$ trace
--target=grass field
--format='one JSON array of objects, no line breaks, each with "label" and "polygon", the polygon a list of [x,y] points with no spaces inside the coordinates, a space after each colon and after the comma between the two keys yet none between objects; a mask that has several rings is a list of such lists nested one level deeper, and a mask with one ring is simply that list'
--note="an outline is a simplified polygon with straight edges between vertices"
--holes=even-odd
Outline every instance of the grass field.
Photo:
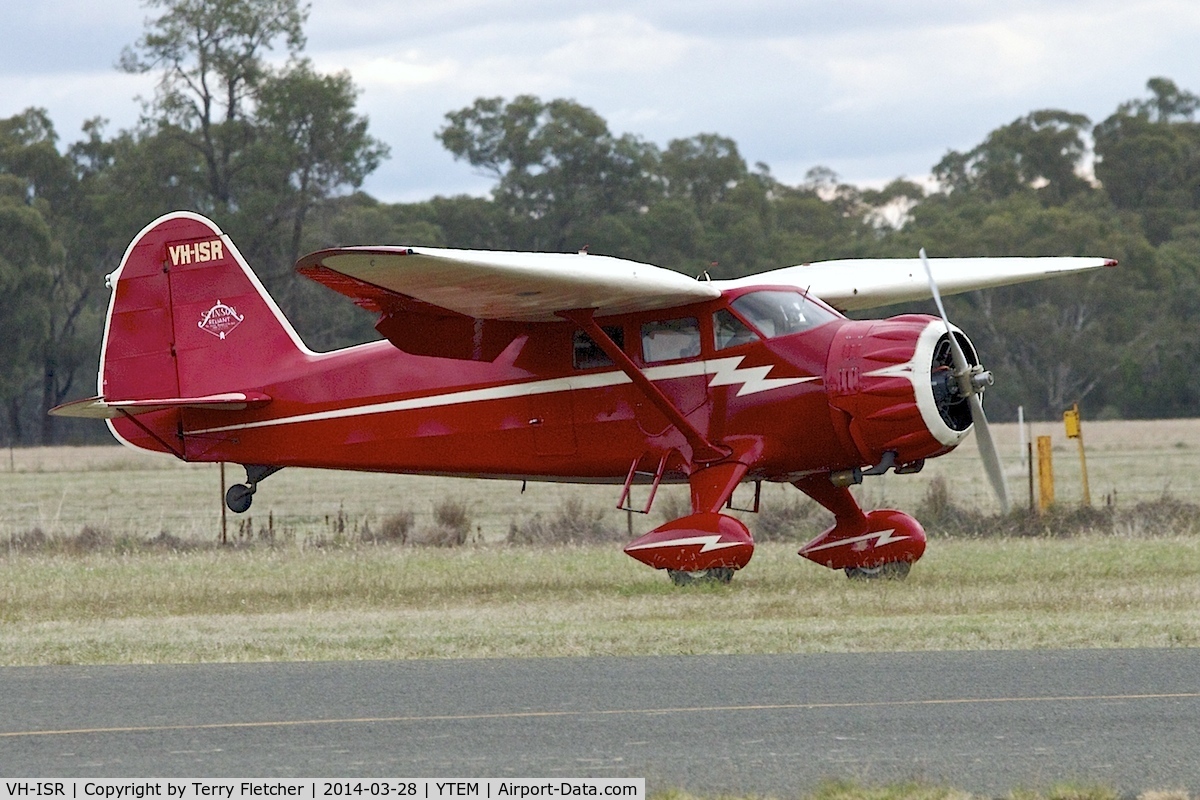
[{"label": "grass field", "polygon": [[287,547],[76,555],[14,554],[0,560],[0,661],[6,664],[160,663],[210,661],[800,652],[880,650],[1200,646],[1200,539],[1194,537],[962,540],[936,541],[906,582],[855,582],[796,557],[793,545],[760,544],[750,566],[728,586],[678,588],[609,546],[543,548],[485,545],[448,549],[389,546]]},{"label": "grass field", "polygon": [[[220,521],[218,467],[187,465],[114,447],[13,450],[0,474],[0,664],[189,662],[200,661],[1071,647],[1200,646],[1200,536],[1193,525],[1174,522],[1113,526],[1104,534],[1061,536],[1052,517],[1034,537],[932,538],[926,555],[905,583],[856,583],[795,556],[796,543],[760,542],[752,562],[729,586],[675,588],[661,575],[634,562],[619,551],[627,517],[613,508],[618,488],[519,483],[286,470],[263,482],[246,526],[229,516],[230,547],[215,547]],[[1118,505],[1192,495],[1200,456],[1200,421],[1087,424],[1093,496],[1115,495]],[[864,504],[915,508],[935,480],[945,481],[959,505],[987,510],[992,502],[970,443],[917,475],[880,478],[861,491]],[[383,529],[389,517],[411,513],[416,528],[433,524],[434,509],[449,497],[463,508],[470,532],[467,546],[446,549],[363,542],[363,531]],[[615,541],[583,546],[532,547],[504,544],[509,528],[564,513],[600,518]],[[1056,429],[1060,503],[1077,503],[1078,454]],[[764,486],[764,507],[786,506],[800,496],[792,487]],[[997,438],[1016,469],[1016,426],[1000,426]],[[797,542],[818,532],[828,520],[822,511],[798,524]],[[636,534],[663,520],[658,509],[649,517],[633,516]],[[665,504],[680,502],[682,487],[672,487]]]},{"label": "grass field", "polygon": [[[351,544],[306,545],[298,542],[237,548],[105,548],[81,554],[13,550],[0,556],[0,663],[24,665],[435,658],[952,649],[1200,646],[1200,536],[955,539],[935,541],[907,582],[854,582],[796,557],[793,545],[760,544],[751,565],[731,585],[675,587],[610,546],[532,548],[485,543],[447,549]],[[876,787],[832,781],[806,797],[815,800],[970,800],[973,795],[950,788],[908,783]],[[1012,792],[1009,800],[1118,800],[1118,793],[1105,787],[1064,785]],[[1138,800],[1189,800],[1188,791],[1145,791]],[[697,796],[658,790],[655,800],[693,800]]]},{"label": "grass field", "polygon": [[[215,541],[220,534],[221,502],[219,467],[211,464],[185,464],[170,457],[145,454],[116,446],[18,449],[0,453],[0,542],[36,528],[51,536],[77,534],[85,525],[120,536],[152,537],[164,532],[179,538]],[[620,487],[530,483],[523,493],[521,482],[458,479],[287,469],[262,482],[251,509],[244,517],[228,516],[228,536],[270,528],[277,536],[313,540],[375,526],[392,514],[413,513],[417,526],[431,522],[435,504],[448,497],[463,503],[470,517],[473,535],[489,541],[503,540],[511,526],[539,514],[553,514],[572,498],[617,532],[628,529],[625,514],[614,509]],[[1188,499],[1200,496],[1200,419],[1138,422],[1086,422],[1084,426],[1093,503],[1115,502],[1122,507],[1168,495]],[[856,490],[865,507],[891,506],[911,510],[919,504],[933,479],[946,481],[957,504],[986,511],[997,509],[971,440],[949,455],[932,461],[918,475],[875,477]],[[1033,435],[1053,435],[1057,502],[1067,507],[1080,503],[1080,467],[1076,444],[1064,438],[1061,423],[1033,424]],[[996,425],[995,436],[1008,470],[1010,490],[1016,505],[1028,504],[1027,473],[1022,468],[1017,425]],[[790,504],[799,495],[791,486],[764,485],[765,506]],[[659,503],[650,519],[635,515],[632,523],[637,534],[662,522]],[[230,464],[226,471],[229,484],[245,479],[241,468]],[[667,487],[662,497],[687,497],[683,487]],[[818,533],[826,518],[820,517],[809,533]]]}]

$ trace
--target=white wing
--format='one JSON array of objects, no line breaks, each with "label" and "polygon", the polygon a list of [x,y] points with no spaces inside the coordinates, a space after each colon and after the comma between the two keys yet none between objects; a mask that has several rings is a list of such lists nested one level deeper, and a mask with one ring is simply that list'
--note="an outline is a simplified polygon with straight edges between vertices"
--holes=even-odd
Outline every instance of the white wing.
[{"label": "white wing", "polygon": [[[852,311],[931,298],[929,287],[920,259],[845,259],[798,265],[726,281],[697,281],[682,274],[643,263],[600,255],[391,247],[348,247],[321,251],[304,257],[297,265],[298,271],[376,310],[387,295],[400,295],[474,318],[525,321],[557,321],[557,311],[594,307],[598,316],[670,308],[716,298],[723,290],[748,286],[787,286],[810,292],[841,311]],[[1008,257],[929,259],[933,274],[943,295],[1025,282],[1117,265],[1112,259],[1077,257],[1013,258]]]},{"label": "white wing", "polygon": [[557,321],[556,312],[584,308],[595,308],[597,316],[668,308],[720,297],[715,283],[698,281],[676,272],[637,262],[600,255],[458,250],[432,248],[356,247],[321,251],[304,257],[296,266],[300,272],[345,294],[367,302],[378,302],[380,289],[475,318],[521,321]]},{"label": "white wing", "polygon": [[[808,291],[839,310],[854,311],[898,303],[929,299],[931,294],[921,261],[914,259],[852,259],[827,261],[784,268],[729,281],[718,281],[713,284],[722,289],[754,285],[788,286]],[[1058,275],[1115,266],[1117,262],[1111,259],[1079,257],[997,258],[955,258],[929,259],[933,275],[943,295],[1038,280]]]}]

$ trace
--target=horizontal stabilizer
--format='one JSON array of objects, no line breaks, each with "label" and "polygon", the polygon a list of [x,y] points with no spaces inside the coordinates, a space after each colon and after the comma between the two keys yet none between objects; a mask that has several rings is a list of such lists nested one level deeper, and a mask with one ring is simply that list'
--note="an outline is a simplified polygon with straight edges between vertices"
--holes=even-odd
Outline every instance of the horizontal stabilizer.
[{"label": "horizontal stabilizer", "polygon": [[263,406],[272,399],[267,395],[257,392],[229,392],[204,396],[126,400],[111,400],[97,396],[67,403],[51,409],[49,413],[57,416],[108,419],[149,413],[163,410],[188,408],[224,411],[239,411]]}]

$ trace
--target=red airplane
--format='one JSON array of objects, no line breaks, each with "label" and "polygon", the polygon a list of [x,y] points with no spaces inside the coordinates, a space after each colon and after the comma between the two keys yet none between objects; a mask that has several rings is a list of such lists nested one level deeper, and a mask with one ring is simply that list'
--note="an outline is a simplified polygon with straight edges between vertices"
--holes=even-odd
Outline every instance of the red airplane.
[{"label": "red airplane", "polygon": [[454,476],[607,483],[620,487],[618,507],[629,507],[631,486],[649,484],[646,512],[660,483],[688,482],[692,511],[637,538],[624,551],[682,584],[697,579],[726,581],[750,561],[754,543],[745,524],[723,512],[740,483],[789,482],[832,512],[836,522],[798,551],[806,558],[854,577],[904,576],[925,549],[925,533],[914,518],[895,509],[863,512],[848,488],[868,475],[919,472],[926,459],[948,453],[975,429],[990,479],[1007,509],[1003,477],[979,398],[991,380],[969,339],[943,317],[912,314],[872,321],[848,320],[841,312],[921,299],[959,292],[1115,265],[1101,258],[936,259],[844,260],[789,267],[731,281],[696,280],[655,266],[599,255],[456,250],[415,247],[354,247],[323,250],[301,258],[297,270],[376,314],[382,340],[323,354],[308,350],[231,241],[214,223],[192,212],[175,212],[157,219],[138,234],[107,281],[112,290],[100,358],[99,396],[59,406],[51,414],[105,418],[118,441],[189,461],[241,463],[248,477],[226,494],[231,511],[246,511],[262,479],[286,466]]}]

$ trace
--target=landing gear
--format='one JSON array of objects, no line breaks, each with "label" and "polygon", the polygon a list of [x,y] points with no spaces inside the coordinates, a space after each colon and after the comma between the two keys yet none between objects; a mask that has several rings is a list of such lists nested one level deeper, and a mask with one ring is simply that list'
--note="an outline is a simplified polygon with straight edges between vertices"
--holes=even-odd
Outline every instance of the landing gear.
[{"label": "landing gear", "polygon": [[728,583],[734,571],[743,567],[750,561],[754,547],[748,528],[737,518],[714,512],[699,512],[673,520],[634,540],[624,549],[627,555],[655,569],[666,569],[674,585],[685,585],[697,582]]},{"label": "landing gear", "polygon": [[850,567],[844,569],[848,578],[852,580],[904,580],[909,574],[912,562],[899,561],[890,562],[874,567]]},{"label": "landing gear", "polygon": [[235,513],[243,513],[251,506],[253,495],[255,488],[249,485],[243,484],[234,484],[227,490],[225,498],[225,502],[228,508]]},{"label": "landing gear", "polygon": [[280,466],[244,465],[247,477],[245,484],[235,484],[227,490],[225,498],[226,506],[235,513],[243,513],[249,509],[258,483],[283,468]]},{"label": "landing gear", "polygon": [[667,569],[668,574],[673,583],[678,586],[697,584],[727,584],[731,582],[734,572],[733,568],[720,567],[694,571],[675,570]]},{"label": "landing gear", "polygon": [[926,536],[920,524],[906,513],[881,508],[865,514],[847,487],[837,485],[826,475],[812,475],[793,482],[795,486],[834,514],[835,524],[802,547],[798,554],[831,569],[843,569],[849,578],[872,580],[882,579],[903,580],[925,550]]}]

